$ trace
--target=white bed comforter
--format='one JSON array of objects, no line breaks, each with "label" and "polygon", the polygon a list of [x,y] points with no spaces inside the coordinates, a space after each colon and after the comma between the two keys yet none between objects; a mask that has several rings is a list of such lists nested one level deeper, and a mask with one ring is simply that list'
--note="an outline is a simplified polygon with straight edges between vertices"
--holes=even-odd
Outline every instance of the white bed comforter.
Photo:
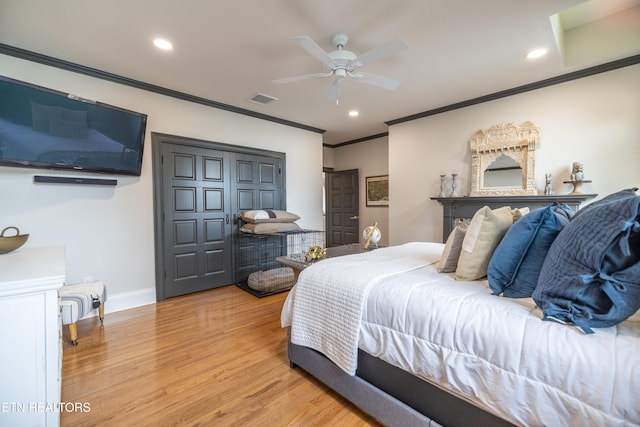
[{"label": "white bed comforter", "polygon": [[[416,250],[420,243],[409,243],[391,248],[384,248],[356,255],[330,258],[309,267],[302,271],[295,286],[288,296],[282,316],[282,327],[291,326],[291,341],[296,344],[312,348],[326,355],[348,374],[354,375],[357,367],[357,347],[363,308],[368,290],[372,285],[388,276],[411,270],[436,262],[440,256],[431,255],[430,259],[424,251]],[[295,305],[292,304],[295,297]]]},{"label": "white bed comforter", "polygon": [[[459,282],[449,274],[437,273],[431,261],[424,266],[384,275],[364,287],[360,326],[357,341],[362,350],[431,382],[515,424],[529,426],[640,426],[640,322],[630,319],[614,327],[596,330],[593,335],[586,335],[576,328],[542,320],[542,315],[531,299],[511,299],[492,295],[485,281]],[[298,306],[303,287],[290,293],[282,312],[282,326],[292,325],[292,343],[301,344],[341,339],[342,329],[338,320],[331,328],[304,328],[308,333],[321,333],[324,337],[304,337],[303,342],[296,342],[293,332],[299,319],[306,323],[311,321]],[[410,248],[428,262],[440,255],[443,245],[414,243]],[[336,263],[337,272],[327,264],[328,274],[341,277],[341,283],[348,283],[350,274]],[[307,296],[320,311],[326,288]],[[343,261],[369,263],[358,255],[344,257]],[[386,256],[393,256],[394,248],[387,248]],[[331,354],[310,345],[332,358]]]}]

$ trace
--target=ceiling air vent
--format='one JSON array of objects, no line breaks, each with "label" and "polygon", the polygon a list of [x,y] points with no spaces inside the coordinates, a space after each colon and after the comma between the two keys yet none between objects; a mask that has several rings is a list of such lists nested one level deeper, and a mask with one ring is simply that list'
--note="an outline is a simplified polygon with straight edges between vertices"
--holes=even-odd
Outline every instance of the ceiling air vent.
[{"label": "ceiling air vent", "polygon": [[250,101],[256,103],[264,105],[266,105],[274,101],[278,100],[277,98],[260,93],[257,93],[250,98],[249,99]]}]

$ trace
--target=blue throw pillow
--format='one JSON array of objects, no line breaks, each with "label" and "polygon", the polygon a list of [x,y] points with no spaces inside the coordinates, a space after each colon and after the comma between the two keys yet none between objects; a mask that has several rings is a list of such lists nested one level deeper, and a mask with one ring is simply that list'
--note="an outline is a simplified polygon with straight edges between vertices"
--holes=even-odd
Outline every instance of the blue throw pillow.
[{"label": "blue throw pillow", "polygon": [[584,213],[589,211],[589,209],[608,203],[617,201],[617,200],[631,197],[635,197],[638,190],[637,186],[632,188],[626,189],[610,194],[603,198],[587,205],[576,212],[573,218],[574,219]]},{"label": "blue throw pillow", "polygon": [[588,333],[594,332],[590,328],[609,327],[623,321],[640,309],[640,197],[631,190],[625,190],[588,206],[580,215],[576,215],[557,237],[549,250],[541,271],[537,286],[532,296],[537,304],[543,311],[545,320],[553,320],[576,325]]},{"label": "blue throw pillow", "polygon": [[531,297],[538,281],[538,277],[549,248],[558,234],[569,222],[574,213],[569,206],[555,203],[550,206],[532,211],[514,223],[504,236],[494,252],[490,261],[487,274],[490,287],[495,295],[502,294],[506,297],[520,298]]}]

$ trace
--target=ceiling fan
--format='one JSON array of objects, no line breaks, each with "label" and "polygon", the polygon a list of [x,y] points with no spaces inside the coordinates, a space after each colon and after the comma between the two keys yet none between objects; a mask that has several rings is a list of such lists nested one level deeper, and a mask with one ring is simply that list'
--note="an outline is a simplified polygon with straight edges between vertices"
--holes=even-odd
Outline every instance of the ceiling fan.
[{"label": "ceiling fan", "polygon": [[273,84],[282,84],[317,78],[335,77],[327,98],[338,105],[343,78],[349,77],[359,82],[369,84],[390,90],[395,90],[402,81],[386,77],[359,71],[360,68],[398,53],[406,49],[408,47],[398,36],[379,46],[370,50],[359,56],[344,48],[348,40],[348,36],[342,32],[331,37],[332,44],[336,46],[336,50],[327,53],[308,36],[293,37],[295,43],[309,52],[325,66],[325,72],[315,73],[272,80]]}]

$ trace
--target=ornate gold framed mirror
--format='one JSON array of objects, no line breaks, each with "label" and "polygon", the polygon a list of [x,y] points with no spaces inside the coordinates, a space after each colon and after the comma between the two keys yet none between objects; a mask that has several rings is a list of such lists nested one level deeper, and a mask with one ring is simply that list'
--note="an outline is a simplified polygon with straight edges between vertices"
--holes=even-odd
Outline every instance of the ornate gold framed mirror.
[{"label": "ornate gold framed mirror", "polygon": [[539,128],[532,123],[527,121],[518,126],[511,123],[495,125],[486,130],[479,130],[470,138],[470,145],[472,165],[471,177],[472,179],[470,196],[532,195],[538,195],[535,185],[535,154],[536,146],[539,141]]}]

